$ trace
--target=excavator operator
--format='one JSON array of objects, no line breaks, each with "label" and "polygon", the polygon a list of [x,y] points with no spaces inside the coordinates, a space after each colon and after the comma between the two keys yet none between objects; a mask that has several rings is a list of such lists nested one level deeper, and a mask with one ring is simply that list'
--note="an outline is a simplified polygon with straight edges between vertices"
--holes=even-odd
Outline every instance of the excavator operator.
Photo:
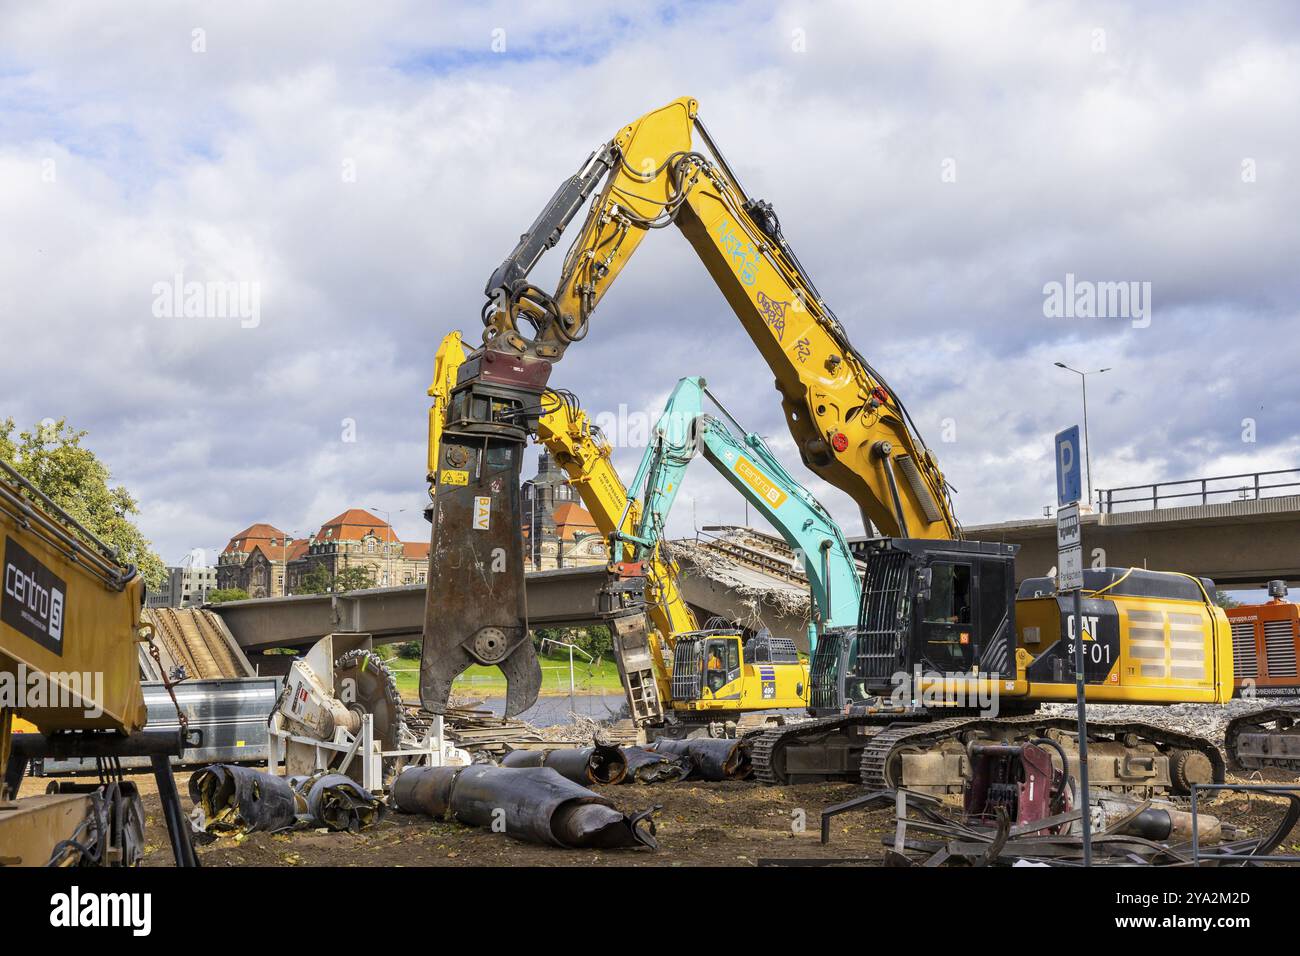
[{"label": "excavator operator", "polygon": [[716,644],[710,646],[706,667],[706,680],[710,690],[716,693],[726,683],[722,659]]}]

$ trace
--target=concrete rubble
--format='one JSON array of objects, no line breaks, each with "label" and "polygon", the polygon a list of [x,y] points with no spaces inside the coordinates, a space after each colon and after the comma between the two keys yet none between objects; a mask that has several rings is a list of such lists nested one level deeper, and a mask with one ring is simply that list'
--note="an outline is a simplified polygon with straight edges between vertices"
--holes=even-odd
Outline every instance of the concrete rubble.
[{"label": "concrete rubble", "polygon": [[[1100,721],[1140,721],[1173,730],[1205,737],[1222,747],[1225,729],[1230,721],[1239,716],[1276,705],[1278,700],[1256,699],[1234,699],[1225,705],[1211,704],[1131,705],[1109,704],[1089,704],[1086,710],[1088,719]],[[1038,712],[1049,715],[1073,717],[1076,711],[1074,704],[1043,704]]]}]

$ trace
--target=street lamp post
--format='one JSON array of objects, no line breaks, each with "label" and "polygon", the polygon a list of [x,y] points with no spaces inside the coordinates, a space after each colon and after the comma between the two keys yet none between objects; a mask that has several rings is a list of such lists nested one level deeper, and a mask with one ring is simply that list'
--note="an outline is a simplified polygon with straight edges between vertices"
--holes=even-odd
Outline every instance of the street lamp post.
[{"label": "street lamp post", "polygon": [[[394,512],[371,505],[373,510],[383,513],[385,517],[386,529],[386,535],[385,584],[390,587],[394,585],[392,562],[392,537],[391,516]],[[409,509],[401,508],[396,513],[403,513]]]},{"label": "street lamp post", "polygon": [[1109,371],[1112,367],[1107,367],[1087,372],[1081,371],[1071,367],[1062,362],[1056,361],[1055,366],[1080,375],[1082,386],[1084,436],[1085,452],[1085,462],[1087,474],[1087,497],[1089,508],[1093,506],[1093,492],[1091,478],[1090,449],[1090,442],[1088,430],[1088,421],[1086,379],[1088,374],[1099,374]]}]

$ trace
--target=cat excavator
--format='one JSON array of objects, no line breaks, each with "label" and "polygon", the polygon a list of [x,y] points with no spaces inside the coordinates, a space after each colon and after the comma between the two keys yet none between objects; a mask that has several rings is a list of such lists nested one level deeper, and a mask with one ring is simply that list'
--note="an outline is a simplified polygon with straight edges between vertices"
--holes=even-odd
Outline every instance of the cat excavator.
[{"label": "cat excavator", "polygon": [[[472,663],[497,664],[506,675],[513,712],[535,699],[541,673],[526,631],[518,487],[522,451],[548,409],[543,399],[552,367],[571,345],[587,337],[596,307],[649,231],[674,226],[685,236],[772,373],[788,426],[804,465],[857,502],[866,525],[880,536],[868,543],[857,624],[821,635],[812,663],[810,707],[817,719],[763,733],[753,745],[757,775],[768,782],[858,778],[870,787],[922,786],[939,792],[960,790],[970,777],[972,746],[990,744],[1010,751],[1047,740],[1063,761],[1078,763],[1074,721],[1034,714],[1043,702],[1074,700],[1073,642],[1085,642],[1087,700],[1124,703],[1225,702],[1232,694],[1232,644],[1227,621],[1203,581],[1183,575],[1108,567],[1085,574],[1083,625],[1076,635],[1071,607],[1050,585],[1016,599],[1015,546],[963,540],[946,481],[899,396],[854,345],[792,248],[770,203],[748,196],[698,115],[698,101],[686,96],[621,127],[563,183],[485,286],[484,337],[447,384],[438,458],[429,464],[435,487],[421,682],[421,700],[434,712],[445,707],[451,679]],[[1140,792],[1187,791],[1193,783],[1223,780],[1224,760],[1210,741],[1144,724],[1089,723],[1089,770],[1093,787]],[[590,208],[561,266],[559,284],[549,292],[529,281],[529,274],[590,198]]]}]

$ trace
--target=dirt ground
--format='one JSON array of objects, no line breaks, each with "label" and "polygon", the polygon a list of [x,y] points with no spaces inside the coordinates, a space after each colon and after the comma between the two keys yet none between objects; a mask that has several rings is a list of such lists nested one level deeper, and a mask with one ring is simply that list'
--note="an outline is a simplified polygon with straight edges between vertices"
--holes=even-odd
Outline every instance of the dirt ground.
[{"label": "dirt ground", "polygon": [[[883,857],[882,839],[894,835],[893,809],[849,813],[833,818],[829,845],[820,844],[820,813],[824,808],[861,794],[861,787],[848,783],[769,787],[747,781],[599,787],[624,811],[637,811],[659,803],[663,808],[656,814],[658,850],[566,850],[523,843],[501,834],[419,816],[390,813],[378,826],[356,835],[308,830],[276,835],[259,833],[240,838],[224,837],[197,850],[204,866],[458,867],[471,866],[750,866],[792,864],[801,861],[838,861],[847,865],[879,863]],[[144,865],[169,867],[172,861],[152,776],[134,774],[145,804],[148,845]],[[1226,820],[1261,831],[1278,818],[1278,803],[1232,795],[1221,800],[1217,811]],[[177,776],[184,810],[189,813],[188,772]],[[45,781],[30,778],[24,782],[23,795],[43,791]],[[1284,852],[1300,853],[1300,835],[1297,831]],[[1295,782],[1283,775],[1267,782]]]},{"label": "dirt ground", "polygon": [[[567,850],[521,843],[503,834],[391,811],[379,825],[356,835],[308,830],[276,835],[259,833],[240,838],[226,837],[196,849],[204,866],[366,866],[387,867],[442,866],[753,866],[767,860],[881,858],[880,835],[893,830],[890,812],[856,813],[837,818],[830,846],[820,845],[820,810],[857,795],[861,789],[849,783],[772,788],[747,781],[618,786],[596,789],[610,796],[621,810],[631,812],[662,804],[656,816],[658,850]],[[153,778],[145,774],[130,775],[139,785],[146,811],[147,848],[144,865],[169,866],[172,861]],[[189,813],[188,772],[176,775],[184,810]],[[24,793],[43,790],[42,780],[27,780]]]}]

